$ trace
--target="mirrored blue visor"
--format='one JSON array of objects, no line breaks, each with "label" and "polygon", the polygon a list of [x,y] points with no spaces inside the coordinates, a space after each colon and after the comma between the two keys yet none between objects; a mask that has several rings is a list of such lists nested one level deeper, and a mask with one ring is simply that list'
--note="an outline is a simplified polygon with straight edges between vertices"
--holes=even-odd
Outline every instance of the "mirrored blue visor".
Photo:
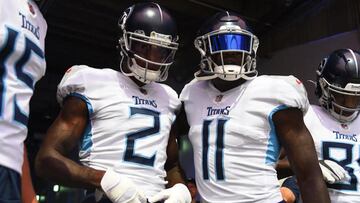
[{"label": "mirrored blue visor", "polygon": [[224,34],[219,34],[210,36],[210,47],[212,52],[223,51],[230,50],[251,52],[251,40],[252,40],[250,35],[238,33],[222,33]]}]

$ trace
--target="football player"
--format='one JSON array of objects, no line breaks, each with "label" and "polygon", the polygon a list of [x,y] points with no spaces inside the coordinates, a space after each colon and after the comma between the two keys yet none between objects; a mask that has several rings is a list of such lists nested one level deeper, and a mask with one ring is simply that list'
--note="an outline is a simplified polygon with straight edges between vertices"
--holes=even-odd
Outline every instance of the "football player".
[{"label": "football player", "polygon": [[[168,86],[156,82],[163,81],[167,78],[169,66],[173,63],[175,53],[178,47],[178,39],[175,21],[167,10],[155,3],[138,3],[127,9],[119,20],[121,35],[119,41],[120,53],[122,58],[119,72],[112,69],[97,69],[82,65],[74,66],[69,69],[58,86],[57,97],[62,108],[57,118],[48,131],[45,139],[37,157],[36,167],[39,174],[61,184],[95,190],[96,201],[107,202],[154,202],[165,200],[170,203],[174,202],[187,203],[191,202],[191,196],[183,181],[178,164],[177,144],[174,136],[169,134],[175,117],[175,113],[179,108],[181,103],[178,99],[176,92]],[[70,151],[81,141],[79,154],[81,165],[73,161],[67,157]]]},{"label": "football player", "polygon": [[360,142],[358,136],[360,133],[360,118],[358,117],[360,109],[360,72],[359,70],[360,56],[359,52],[349,49],[340,49],[334,51],[327,57],[323,59],[317,71],[316,89],[315,93],[319,99],[319,105],[311,105],[307,113],[304,118],[305,123],[311,133],[314,140],[319,162],[323,173],[323,177],[327,184],[331,202],[342,203],[353,203],[360,202]]},{"label": "football player", "polygon": [[[200,70],[195,73],[195,79],[184,87],[180,96],[183,106],[184,113],[179,116],[188,123],[188,131],[179,134],[187,133],[193,146],[197,188],[202,198],[207,202],[258,202],[274,203],[283,202],[275,168],[281,145],[285,147],[291,164],[297,175],[302,193],[305,202],[329,202],[329,197],[319,167],[313,142],[309,133],[303,122],[303,113],[307,111],[308,103],[305,90],[301,82],[293,76],[257,76],[256,63],[256,54],[259,44],[259,40],[250,30],[246,23],[238,14],[224,11],[216,14],[201,27],[194,42],[196,48],[201,54]],[[180,129],[186,129],[183,125]]]},{"label": "football player", "polygon": [[[27,164],[27,160],[24,162],[25,157],[24,144],[28,131],[27,126],[29,115],[29,102],[33,94],[35,84],[45,73],[46,65],[44,51],[44,46],[47,29],[47,24],[36,3],[31,0],[0,0],[0,130],[0,202],[22,202],[21,198],[21,184],[26,182],[21,180],[22,174],[22,167],[24,163],[24,179],[29,183],[26,188],[30,190],[23,193],[32,192],[30,196],[34,197],[32,190],[31,181],[29,174],[29,168]],[[23,199],[23,202],[28,202],[33,200]]]}]

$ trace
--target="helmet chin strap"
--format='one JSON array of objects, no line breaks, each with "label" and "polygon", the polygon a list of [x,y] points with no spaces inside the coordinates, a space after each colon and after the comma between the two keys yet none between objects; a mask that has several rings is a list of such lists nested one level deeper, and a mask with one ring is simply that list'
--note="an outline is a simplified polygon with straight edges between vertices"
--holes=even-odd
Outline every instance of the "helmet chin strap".
[{"label": "helmet chin strap", "polygon": [[[216,73],[217,77],[223,80],[230,81],[234,81],[240,79],[244,74],[241,73],[243,68],[243,67],[235,65],[223,65],[221,66],[215,66],[214,69],[215,74]],[[223,72],[224,74],[217,74],[219,73],[220,73]],[[227,74],[228,73],[230,74]]]},{"label": "helmet chin strap", "polygon": [[[257,76],[257,72],[255,72],[254,76],[249,76],[245,74],[243,70],[246,68],[244,66],[248,65],[246,64],[244,64],[243,66],[233,65],[229,65],[215,66],[214,69],[215,74],[216,72],[217,77],[223,80],[230,81],[234,81],[242,78],[246,80],[250,80],[256,77]],[[224,74],[221,74],[222,73]]]},{"label": "helmet chin strap", "polygon": [[[131,72],[130,75],[133,76],[141,82],[147,84],[153,81],[159,81],[159,79],[161,72],[160,70],[156,71],[148,69],[148,62],[144,62],[146,63],[146,67],[145,68],[137,64],[135,58],[129,58],[128,62],[127,63],[129,68]],[[130,59],[131,61],[132,64],[130,64]]]},{"label": "helmet chin strap", "polygon": [[[225,64],[223,56],[223,52],[220,52],[221,62],[221,66],[214,62],[210,56],[208,58],[209,66],[213,65],[213,70],[217,77],[223,80],[228,81],[234,81],[238,80],[242,78],[246,80],[250,80],[255,78],[257,76],[257,72],[254,68],[253,72],[254,74],[253,76],[252,73],[251,69],[255,62],[249,55],[247,56],[244,54],[242,54],[241,65]],[[250,76],[246,75],[249,74]]]},{"label": "helmet chin strap", "polygon": [[244,67],[243,67],[236,65],[224,65],[222,66],[216,66],[214,67],[214,71],[213,73],[207,72],[201,69],[202,70],[197,71],[194,75],[198,80],[209,80],[217,78],[219,78],[226,81],[235,81],[240,79],[251,80],[257,77],[258,73],[255,69],[254,74],[255,75],[249,76],[242,71]]},{"label": "helmet chin strap", "polygon": [[[127,53],[124,50],[120,52],[121,57],[120,66],[120,68],[121,72],[126,76],[130,77],[134,77],[138,80],[143,83],[148,84],[153,81],[159,81],[160,75],[161,75],[161,71],[160,70],[156,71],[150,70],[147,67],[149,63],[145,61],[146,66],[145,68],[137,64],[135,58],[123,53],[123,52]],[[127,58],[127,62],[126,63],[128,68],[130,72],[125,71],[123,66],[123,62],[125,58]],[[130,62],[131,59],[131,64]]]}]

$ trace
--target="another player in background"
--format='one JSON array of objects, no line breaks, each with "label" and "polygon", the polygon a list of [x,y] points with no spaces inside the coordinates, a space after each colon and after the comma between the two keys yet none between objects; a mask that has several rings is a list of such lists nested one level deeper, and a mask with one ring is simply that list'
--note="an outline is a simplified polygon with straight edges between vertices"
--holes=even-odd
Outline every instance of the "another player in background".
[{"label": "another player in background", "polygon": [[[24,161],[24,144],[28,131],[27,127],[29,114],[29,102],[33,94],[35,84],[45,73],[46,66],[44,50],[44,46],[47,29],[47,24],[35,2],[31,0],[0,0],[0,130],[0,202],[21,202],[21,182],[22,168]],[[25,166],[25,171],[28,175],[29,168]],[[27,179],[31,184],[31,179]],[[23,200],[24,202],[29,200]]]},{"label": "another player in background", "polygon": [[[147,198],[151,202],[165,200],[170,203],[189,203],[191,199],[190,193],[185,185],[178,164],[178,155],[177,144],[174,136],[169,134],[177,112],[181,104],[175,91],[168,86],[157,82],[166,80],[168,73],[168,69],[173,62],[175,53],[178,48],[178,39],[175,21],[167,10],[155,3],[138,3],[127,9],[119,20],[119,26],[122,32],[119,40],[120,52],[122,59],[120,66],[121,72],[110,69],[96,69],[84,65],[74,66],[67,71],[58,87],[57,97],[62,108],[56,120],[48,130],[45,139],[37,157],[36,166],[37,172],[42,176],[61,184],[95,190],[96,201],[107,202],[147,202]],[[67,157],[70,151],[74,149],[79,141],[81,142],[79,155],[82,165],[71,160]],[[103,190],[108,199],[101,195]]]},{"label": "another player in background", "polygon": [[293,76],[257,76],[256,63],[256,52],[260,43],[257,38],[238,14],[223,11],[216,14],[204,24],[200,30],[194,43],[201,56],[200,70],[195,75],[195,79],[184,87],[180,96],[184,106],[184,113],[179,116],[189,126],[180,126],[179,130],[188,128],[188,132],[178,132],[188,135],[193,146],[197,188],[204,201],[213,203],[226,202],[257,202],[272,203],[283,202],[275,168],[281,144],[284,147],[298,178],[304,201],[309,202],[329,202],[329,198],[317,159],[313,141],[303,122],[303,113],[307,112],[308,104],[306,92],[301,82]]},{"label": "another player in background", "polygon": [[315,93],[319,100],[319,105],[311,105],[304,119],[306,125],[311,133],[314,140],[316,149],[323,175],[328,187],[331,202],[338,203],[356,203],[360,202],[360,142],[359,138],[360,130],[360,118],[358,117],[360,109],[360,56],[359,52],[348,49],[340,49],[334,51],[322,61],[317,71],[316,89]]}]

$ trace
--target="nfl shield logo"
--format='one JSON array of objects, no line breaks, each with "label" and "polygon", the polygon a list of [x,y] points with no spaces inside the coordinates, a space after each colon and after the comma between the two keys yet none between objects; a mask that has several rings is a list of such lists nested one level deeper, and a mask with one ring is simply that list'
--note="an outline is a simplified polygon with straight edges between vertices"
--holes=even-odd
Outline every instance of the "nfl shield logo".
[{"label": "nfl shield logo", "polygon": [[344,123],[342,123],[341,126],[343,129],[348,129],[348,125]]},{"label": "nfl shield logo", "polygon": [[217,97],[216,95],[215,102],[221,102],[221,101],[223,97],[223,95],[218,95]]},{"label": "nfl shield logo", "polygon": [[147,91],[145,89],[141,88],[139,89],[142,94],[147,95]]}]

